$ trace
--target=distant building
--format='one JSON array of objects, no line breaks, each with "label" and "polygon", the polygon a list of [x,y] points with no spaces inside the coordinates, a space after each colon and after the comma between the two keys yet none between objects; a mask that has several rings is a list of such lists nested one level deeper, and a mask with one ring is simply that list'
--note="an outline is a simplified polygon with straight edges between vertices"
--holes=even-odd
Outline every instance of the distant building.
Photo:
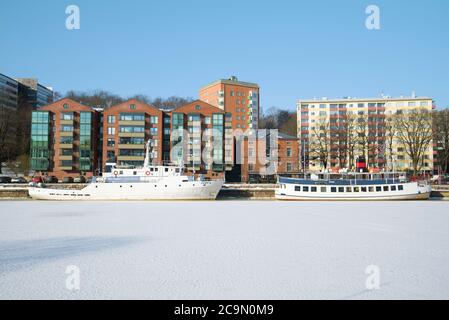
[{"label": "distant building", "polygon": [[93,109],[69,99],[63,99],[40,108],[32,112],[31,123],[30,169],[45,175],[54,176],[61,180],[65,177],[76,177],[82,175],[89,177],[93,176],[98,167],[99,160],[97,151],[99,120],[99,114]]},{"label": "distant building", "polygon": [[[386,118],[390,115],[405,112],[412,109],[419,108],[431,111],[433,107],[433,100],[428,97],[404,97],[394,98],[383,96],[379,98],[367,98],[363,99],[357,98],[330,99],[324,98],[320,99],[298,100],[297,105],[297,121],[298,135],[301,145],[301,153],[300,157],[301,169],[313,171],[319,171],[324,169],[319,153],[319,144],[321,139],[321,148],[326,149],[327,156],[321,151],[321,157],[326,157],[329,166],[325,169],[335,170],[354,166],[356,157],[365,156],[368,166],[373,169],[384,170],[390,169],[394,166],[394,170],[406,170],[411,168],[411,160],[407,155],[404,147],[394,138],[392,147],[395,155],[394,163],[388,164],[390,156],[389,149],[386,145],[388,135]],[[426,171],[433,171],[433,145],[431,144],[425,154],[422,169]],[[353,125],[357,127],[357,132],[348,140],[348,124],[351,118],[356,121]],[[330,138],[320,139],[320,135],[326,138],[328,133]],[[348,141],[354,146],[348,148]],[[326,148],[322,148],[325,143],[328,144]]]},{"label": "distant building", "polygon": [[209,84],[201,88],[199,92],[199,99],[232,114],[232,129],[240,129],[244,131],[248,129],[258,129],[258,125],[260,110],[260,103],[259,86],[255,83],[243,82],[234,77],[227,79],[222,79]]},{"label": "distant building", "polygon": [[18,82],[15,80],[5,75],[0,73],[0,106],[7,108],[11,110],[16,110],[18,101]]},{"label": "distant building", "polygon": [[277,136],[267,131],[265,135],[260,134],[256,137],[251,138],[251,136],[245,138],[244,140],[237,144],[236,148],[240,149],[241,161],[241,182],[276,182],[277,175],[288,176],[292,177],[299,175],[299,145],[298,138],[278,132]]},{"label": "distant building", "polygon": [[38,108],[49,104],[53,102],[54,97],[54,93],[52,88],[43,86],[39,83],[37,79],[27,78],[18,78],[17,81],[19,85],[19,95],[21,95],[24,103],[25,103],[33,109],[31,110],[35,110]]}]

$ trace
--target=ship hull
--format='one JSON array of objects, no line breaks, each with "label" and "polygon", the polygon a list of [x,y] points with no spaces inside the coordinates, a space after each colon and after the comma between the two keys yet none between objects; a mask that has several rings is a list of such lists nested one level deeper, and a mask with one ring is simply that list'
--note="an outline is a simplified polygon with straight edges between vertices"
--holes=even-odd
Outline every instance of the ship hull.
[{"label": "ship hull", "polygon": [[355,185],[341,184],[314,184],[314,182],[307,181],[305,184],[298,183],[299,181],[294,179],[282,178],[282,183],[279,184],[275,192],[275,198],[279,200],[304,201],[371,201],[426,200],[430,198],[431,188],[429,184],[414,182],[397,182],[385,184],[381,184],[359,183]]},{"label": "ship hull", "polygon": [[31,198],[38,200],[76,201],[101,200],[119,200],[123,201],[130,200],[215,200],[223,184],[223,181],[190,181],[181,183],[177,182],[155,183],[92,183],[80,190],[57,189],[30,187],[28,191]]}]

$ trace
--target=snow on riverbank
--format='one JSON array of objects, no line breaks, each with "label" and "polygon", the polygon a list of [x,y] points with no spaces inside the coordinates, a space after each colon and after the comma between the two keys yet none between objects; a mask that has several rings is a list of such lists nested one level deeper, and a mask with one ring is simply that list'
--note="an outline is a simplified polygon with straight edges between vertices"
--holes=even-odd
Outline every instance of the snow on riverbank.
[{"label": "snow on riverbank", "polygon": [[[449,203],[436,201],[416,202],[344,203],[321,202],[313,203],[262,201],[169,202],[64,202],[0,201],[0,299],[47,298],[72,299],[118,298],[165,299],[294,299],[321,298],[327,299],[430,298],[449,298]],[[66,289],[66,268],[72,264],[80,269],[80,291],[73,291]],[[380,271],[380,290],[368,290],[365,284],[368,276],[365,272],[368,265],[377,265]]]}]

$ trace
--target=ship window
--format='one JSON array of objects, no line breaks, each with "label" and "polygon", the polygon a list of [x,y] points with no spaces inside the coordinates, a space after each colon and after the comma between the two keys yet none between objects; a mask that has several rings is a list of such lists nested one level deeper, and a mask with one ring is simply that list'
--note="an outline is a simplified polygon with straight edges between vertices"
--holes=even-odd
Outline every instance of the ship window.
[{"label": "ship window", "polygon": [[383,189],[379,186],[376,187],[376,192],[379,192]]},{"label": "ship window", "polygon": [[369,187],[369,192],[374,192],[374,187],[372,186]]},{"label": "ship window", "polygon": [[122,175],[123,173],[123,171],[120,171],[119,174]]},{"label": "ship window", "polygon": [[158,168],[155,168],[156,173],[158,170]]},{"label": "ship window", "polygon": [[299,186],[295,186],[295,191],[301,191],[301,187]]},{"label": "ship window", "polygon": [[168,168],[165,168],[165,172],[168,172],[169,171]]},{"label": "ship window", "polygon": [[354,187],[354,192],[360,192],[360,191],[359,187]]},{"label": "ship window", "polygon": [[321,187],[320,190],[321,188],[321,192],[327,192],[327,188],[325,187]]},{"label": "ship window", "polygon": [[346,187],[346,192],[351,193],[352,192],[352,188],[350,187]]},{"label": "ship window", "polygon": [[311,192],[317,192],[317,187],[311,187]]},{"label": "ship window", "polygon": [[331,192],[336,192],[337,190],[337,188],[335,187],[331,187]]},{"label": "ship window", "polygon": [[154,170],[154,168],[152,166],[150,169],[150,172],[153,172]]},{"label": "ship window", "polygon": [[403,185],[398,185],[398,189],[399,191],[403,191],[404,190]]},{"label": "ship window", "polygon": [[383,189],[383,191],[389,191],[389,186],[384,186]]},{"label": "ship window", "polygon": [[180,171],[179,167],[178,169],[177,167],[175,170],[176,173],[179,173]]},{"label": "ship window", "polygon": [[344,187],[339,187],[338,190],[338,192],[344,192]]},{"label": "ship window", "polygon": [[137,175],[137,172],[135,171],[133,171],[133,175]]},{"label": "ship window", "polygon": [[309,192],[309,187],[308,186],[304,186],[303,188],[303,192]]},{"label": "ship window", "polygon": [[396,191],[397,189],[397,187],[395,186],[391,186],[391,191]]},{"label": "ship window", "polygon": [[367,188],[365,187],[361,187],[361,191],[363,192],[367,192]]}]

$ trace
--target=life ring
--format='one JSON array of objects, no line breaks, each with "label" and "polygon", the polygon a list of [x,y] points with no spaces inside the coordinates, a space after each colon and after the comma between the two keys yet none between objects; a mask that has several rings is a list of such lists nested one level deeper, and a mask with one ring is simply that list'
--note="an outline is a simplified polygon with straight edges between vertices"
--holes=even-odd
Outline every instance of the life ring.
[{"label": "life ring", "polygon": [[116,177],[118,175],[118,171],[114,171],[113,173]]},{"label": "life ring", "polygon": [[151,172],[150,171],[146,171],[145,173],[147,176],[151,175]]}]

